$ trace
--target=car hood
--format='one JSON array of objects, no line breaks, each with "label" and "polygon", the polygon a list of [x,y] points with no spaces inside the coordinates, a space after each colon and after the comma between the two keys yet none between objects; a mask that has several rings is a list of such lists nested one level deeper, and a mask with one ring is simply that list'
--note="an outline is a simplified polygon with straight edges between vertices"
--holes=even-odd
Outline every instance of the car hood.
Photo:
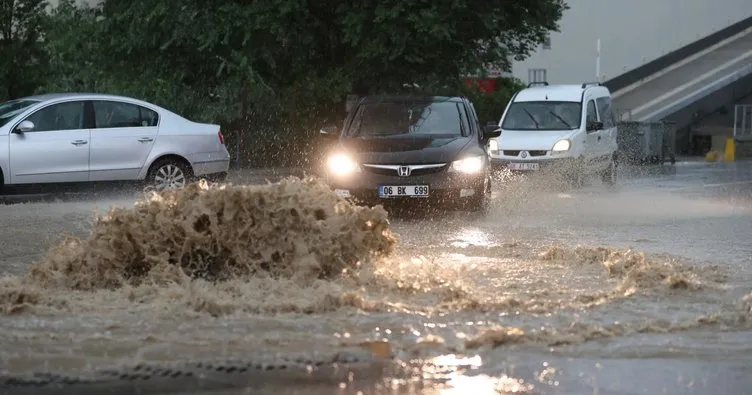
[{"label": "car hood", "polygon": [[542,131],[532,130],[502,130],[501,135],[497,138],[500,149],[519,150],[550,150],[558,140],[566,138],[571,138],[576,130],[546,130]]},{"label": "car hood", "polygon": [[345,138],[340,141],[340,146],[356,158],[360,163],[381,164],[423,164],[446,163],[454,160],[470,141],[470,138],[460,136],[422,135],[420,136],[397,136],[385,138]]}]

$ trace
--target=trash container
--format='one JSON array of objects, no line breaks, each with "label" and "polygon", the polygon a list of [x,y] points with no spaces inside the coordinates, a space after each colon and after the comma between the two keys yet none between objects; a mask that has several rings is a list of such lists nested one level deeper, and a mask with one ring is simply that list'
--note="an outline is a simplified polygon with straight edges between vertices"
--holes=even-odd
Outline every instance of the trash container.
[{"label": "trash container", "polygon": [[647,123],[632,121],[624,121],[618,123],[617,145],[618,145],[619,156],[628,163],[637,164],[651,164],[660,163],[662,159],[663,145],[663,125],[660,123]]}]

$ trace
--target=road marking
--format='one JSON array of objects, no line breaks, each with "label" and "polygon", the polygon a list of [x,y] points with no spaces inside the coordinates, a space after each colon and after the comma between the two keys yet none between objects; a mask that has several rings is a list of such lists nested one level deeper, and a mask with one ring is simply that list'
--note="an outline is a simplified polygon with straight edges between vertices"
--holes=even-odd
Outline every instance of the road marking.
[{"label": "road marking", "polygon": [[711,46],[705,49],[679,61],[649,76],[612,93],[612,98],[616,98],[622,95],[630,92],[645,84],[654,80],[672,71],[714,51],[732,42],[752,32],[752,28],[748,28]]},{"label": "road marking", "polygon": [[637,107],[632,109],[632,115],[640,112],[662,101],[691,86],[696,84],[700,81],[707,78],[721,70],[729,68],[732,65],[739,63],[748,58],[752,57],[752,50],[746,52],[742,55],[735,58],[683,84]]},{"label": "road marking", "polygon": [[704,184],[703,187],[706,188],[712,188],[728,186],[741,185],[752,184],[752,180],[746,180],[742,181],[735,181],[723,183],[708,184]]}]

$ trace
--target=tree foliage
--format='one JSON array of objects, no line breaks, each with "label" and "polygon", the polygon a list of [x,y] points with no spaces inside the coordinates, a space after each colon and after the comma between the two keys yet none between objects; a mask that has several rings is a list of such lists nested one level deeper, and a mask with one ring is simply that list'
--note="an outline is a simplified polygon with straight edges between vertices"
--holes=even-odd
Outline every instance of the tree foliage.
[{"label": "tree foliage", "polygon": [[0,0],[0,100],[26,95],[31,93],[43,82],[45,74],[45,52],[41,49],[40,40],[44,15],[44,10],[47,5],[46,0]]},{"label": "tree foliage", "polygon": [[[152,101],[196,120],[218,122],[240,132],[237,137],[269,149],[265,152],[253,151],[256,161],[265,162],[276,152],[313,149],[303,145],[321,122],[343,117],[345,95],[400,91],[412,84],[471,95],[487,104],[475,106],[502,109],[516,83],[510,82],[498,94],[482,96],[462,85],[460,76],[480,72],[490,63],[507,70],[510,58],[525,58],[554,29],[567,6],[563,0],[521,0],[513,2],[498,0],[334,0],[324,1],[298,0],[104,0],[93,8],[82,8],[70,0],[62,0],[43,22],[44,43],[22,46],[41,48],[48,57],[46,80],[36,83],[41,91],[95,91],[129,95]],[[42,0],[10,0],[16,4],[41,4]],[[37,37],[19,36],[17,42],[36,43]],[[19,55],[15,58],[23,61],[32,55]],[[35,26],[36,17],[27,19]],[[14,87],[13,95],[23,90]]]}]

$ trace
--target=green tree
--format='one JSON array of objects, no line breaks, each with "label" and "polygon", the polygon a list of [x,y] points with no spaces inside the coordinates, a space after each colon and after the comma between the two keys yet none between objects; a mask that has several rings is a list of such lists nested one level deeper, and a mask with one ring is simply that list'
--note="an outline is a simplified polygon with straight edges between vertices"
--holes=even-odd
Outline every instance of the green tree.
[{"label": "green tree", "polygon": [[45,53],[41,48],[40,42],[42,21],[47,4],[46,0],[0,0],[0,100],[15,98],[32,93],[39,84],[43,83],[46,69]]},{"label": "green tree", "polygon": [[106,0],[95,10],[81,11],[70,5],[53,14],[49,39],[57,41],[46,46],[67,76],[55,80],[57,90],[70,86],[136,96],[161,104],[193,119],[222,122],[244,132],[242,137],[255,148],[247,154],[258,162],[307,157],[288,153],[314,150],[308,143],[323,120],[341,117],[346,93],[400,92],[406,84],[418,84],[427,89],[447,89],[464,93],[459,76],[481,70],[489,62],[507,68],[509,59],[526,57],[554,29],[567,6],[563,0],[530,0],[514,2],[495,0],[378,0],[332,0],[328,1],[284,0],[160,0]]}]

